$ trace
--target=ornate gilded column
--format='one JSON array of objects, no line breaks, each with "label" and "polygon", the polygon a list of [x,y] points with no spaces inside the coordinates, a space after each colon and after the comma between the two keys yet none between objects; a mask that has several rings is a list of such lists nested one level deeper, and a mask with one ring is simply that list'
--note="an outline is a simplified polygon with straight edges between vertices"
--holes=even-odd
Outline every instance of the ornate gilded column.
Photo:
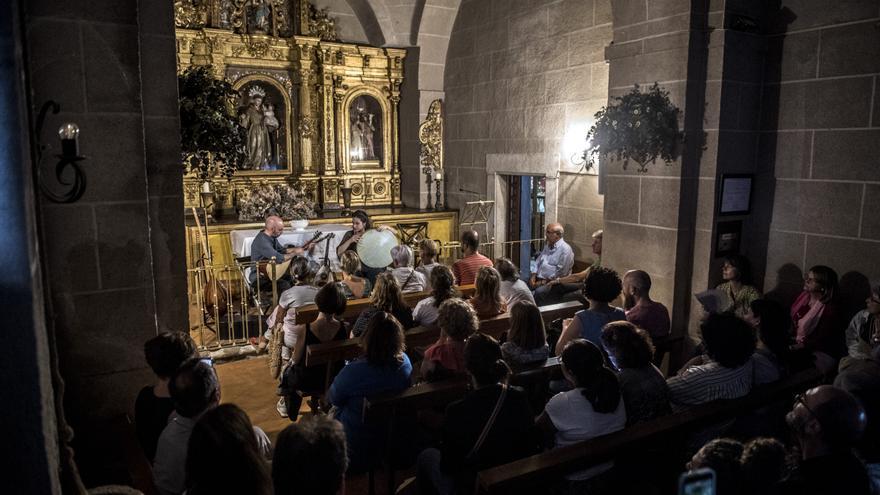
[{"label": "ornate gilded column", "polygon": [[[392,154],[391,177],[390,181],[391,189],[391,205],[394,206],[396,200],[400,199],[400,176],[401,172],[399,160],[399,117],[400,85],[401,81],[398,79],[392,79],[390,87],[390,92],[389,99],[391,103],[392,110],[391,114],[392,144]],[[399,59],[395,59],[395,63],[399,63]]]},{"label": "ornate gilded column", "polygon": [[300,150],[302,162],[302,174],[306,176],[316,175],[317,170],[315,161],[313,141],[316,135],[316,123],[313,100],[317,97],[314,93],[313,77],[315,73],[312,58],[314,48],[310,40],[298,39],[299,57],[299,68],[298,72],[299,82],[298,90],[300,117],[297,129],[300,142]]},{"label": "ornate gilded column", "polygon": [[[343,101],[345,97],[345,88],[342,84],[343,78],[337,75],[334,79],[333,89],[335,133],[337,137],[346,129],[346,125],[342,120],[344,116],[343,107]],[[335,156],[336,158],[335,170],[337,175],[344,174],[344,169],[345,157],[343,156],[344,148],[337,143]]]}]

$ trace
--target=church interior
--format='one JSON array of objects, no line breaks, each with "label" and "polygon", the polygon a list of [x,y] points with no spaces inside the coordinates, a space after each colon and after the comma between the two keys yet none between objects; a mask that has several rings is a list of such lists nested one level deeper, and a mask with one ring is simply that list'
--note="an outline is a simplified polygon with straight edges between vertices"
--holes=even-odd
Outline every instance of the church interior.
[{"label": "church interior", "polygon": [[[0,214],[2,317],[7,336],[0,352],[6,493],[642,493],[647,494],[880,493],[880,214],[880,0],[14,0],[0,3],[0,98],[8,108],[0,120]],[[227,414],[262,432],[245,450],[271,445],[251,469],[238,444],[196,445],[231,428]],[[184,396],[201,369],[214,388],[211,405],[189,414]],[[144,442],[143,400],[167,408],[148,447]],[[174,426],[186,429],[181,456],[169,461]],[[165,372],[169,355],[176,344],[190,349]]]}]

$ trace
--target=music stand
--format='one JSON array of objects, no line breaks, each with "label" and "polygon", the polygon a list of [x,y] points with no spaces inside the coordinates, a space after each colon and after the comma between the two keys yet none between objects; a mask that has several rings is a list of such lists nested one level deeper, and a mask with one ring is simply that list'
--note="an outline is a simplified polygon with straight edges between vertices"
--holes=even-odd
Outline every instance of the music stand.
[{"label": "music stand", "polygon": [[462,231],[466,227],[471,227],[474,231],[481,227],[483,230],[483,242],[489,242],[488,226],[494,205],[494,200],[465,202],[461,217],[460,228]]}]

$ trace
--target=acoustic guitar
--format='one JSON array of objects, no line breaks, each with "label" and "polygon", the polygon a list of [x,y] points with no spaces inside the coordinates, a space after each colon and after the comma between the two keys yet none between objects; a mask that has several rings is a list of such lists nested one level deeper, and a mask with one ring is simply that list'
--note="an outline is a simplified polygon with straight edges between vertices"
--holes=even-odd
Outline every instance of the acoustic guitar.
[{"label": "acoustic guitar", "polygon": [[[271,281],[276,282],[284,276],[288,271],[293,258],[291,258],[282,262],[276,262],[274,270],[269,270],[270,262],[265,260],[261,260],[258,265],[259,273],[265,276]],[[320,231],[316,231],[312,238],[303,245],[303,249],[309,249],[310,245],[320,238],[324,234]]]}]

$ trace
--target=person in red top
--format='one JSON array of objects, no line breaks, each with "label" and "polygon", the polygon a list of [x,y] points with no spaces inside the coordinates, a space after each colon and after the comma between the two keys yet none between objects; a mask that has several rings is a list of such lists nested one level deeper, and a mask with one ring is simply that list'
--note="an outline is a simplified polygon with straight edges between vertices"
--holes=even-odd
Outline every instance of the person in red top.
[{"label": "person in red top", "polygon": [[422,377],[428,381],[435,381],[465,372],[464,349],[466,339],[478,330],[479,322],[476,312],[470,304],[459,298],[452,298],[443,302],[438,311],[437,325],[441,328],[441,335],[437,342],[429,347],[425,352],[421,370]]},{"label": "person in red top", "polygon": [[455,262],[452,267],[455,280],[457,286],[474,284],[477,273],[480,267],[484,266],[493,267],[492,261],[488,258],[479,253],[479,233],[473,230],[462,232],[461,239],[463,258]]}]

